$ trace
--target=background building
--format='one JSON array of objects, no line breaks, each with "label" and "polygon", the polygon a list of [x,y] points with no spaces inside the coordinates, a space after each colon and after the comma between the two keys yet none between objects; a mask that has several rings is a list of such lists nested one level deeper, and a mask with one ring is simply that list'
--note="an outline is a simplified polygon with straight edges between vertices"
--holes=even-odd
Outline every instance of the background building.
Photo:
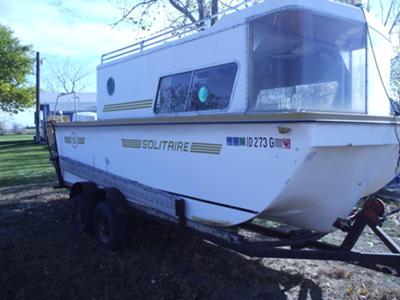
[{"label": "background building", "polygon": [[[35,108],[34,106],[16,114],[11,114],[1,111],[0,112],[0,131],[17,131],[29,127],[34,127],[34,118]],[[40,98],[41,104],[49,104],[51,113],[66,115],[71,116],[75,111],[75,102],[72,95],[60,97],[58,102],[56,105],[57,98],[61,93],[46,92],[41,92]],[[77,105],[77,112],[96,112],[96,93],[86,93],[76,93]]]}]

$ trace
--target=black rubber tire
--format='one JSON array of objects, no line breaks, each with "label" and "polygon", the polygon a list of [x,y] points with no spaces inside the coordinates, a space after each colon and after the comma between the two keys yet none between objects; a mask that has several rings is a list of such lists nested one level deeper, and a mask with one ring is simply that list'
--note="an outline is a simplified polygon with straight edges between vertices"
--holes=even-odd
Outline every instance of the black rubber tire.
[{"label": "black rubber tire", "polygon": [[84,232],[90,235],[93,233],[92,213],[93,211],[88,200],[83,192],[78,194],[71,198],[72,204],[72,210],[73,224],[75,229],[79,232]]},{"label": "black rubber tire", "polygon": [[96,236],[100,243],[108,248],[113,251],[121,250],[126,244],[127,240],[127,232],[126,217],[116,211],[108,200],[105,200],[97,205],[93,217],[93,226]]}]

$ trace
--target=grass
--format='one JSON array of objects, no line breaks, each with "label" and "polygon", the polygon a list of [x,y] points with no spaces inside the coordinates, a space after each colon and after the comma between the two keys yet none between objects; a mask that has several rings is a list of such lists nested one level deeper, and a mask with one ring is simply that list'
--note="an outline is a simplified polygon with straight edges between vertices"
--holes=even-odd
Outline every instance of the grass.
[{"label": "grass", "polygon": [[49,161],[49,154],[46,145],[38,145],[34,143],[32,135],[6,135],[4,136],[0,136],[0,187],[12,186],[24,184],[52,182],[56,179],[55,171],[52,165]]}]

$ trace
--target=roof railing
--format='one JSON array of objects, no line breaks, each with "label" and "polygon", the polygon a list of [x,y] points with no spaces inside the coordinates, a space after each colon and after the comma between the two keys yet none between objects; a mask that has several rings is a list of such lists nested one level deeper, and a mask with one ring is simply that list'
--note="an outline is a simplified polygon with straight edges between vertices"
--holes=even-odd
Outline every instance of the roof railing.
[{"label": "roof railing", "polygon": [[177,28],[173,28],[169,27],[155,33],[149,37],[138,42],[113,51],[106,53],[101,56],[101,62],[102,64],[109,61],[132,54],[141,52],[145,50],[162,44],[168,41],[177,40],[183,37],[189,36],[195,32],[199,32],[207,28],[211,27],[212,20],[242,9],[248,7],[251,2],[253,5],[259,2],[258,0],[246,0],[238,4],[222,11],[216,14],[208,16],[205,18],[196,22]]}]

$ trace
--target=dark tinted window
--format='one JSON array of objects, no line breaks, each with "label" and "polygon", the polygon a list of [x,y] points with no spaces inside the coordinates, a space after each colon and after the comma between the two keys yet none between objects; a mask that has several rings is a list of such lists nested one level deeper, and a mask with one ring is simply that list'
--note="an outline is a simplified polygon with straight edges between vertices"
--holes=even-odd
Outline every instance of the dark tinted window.
[{"label": "dark tinted window", "polygon": [[169,76],[161,78],[159,86],[158,94],[155,111],[159,113],[178,112],[203,110],[222,109],[227,108],[231,95],[237,71],[237,65],[233,63],[222,65]]},{"label": "dark tinted window", "polygon": [[159,86],[158,96],[155,110],[158,112],[180,112],[184,111],[187,97],[189,89],[190,81],[192,72],[183,73],[161,78]]},{"label": "dark tinted window", "polygon": [[234,83],[237,70],[237,65],[233,63],[232,63],[195,71],[187,106],[187,110],[192,111],[199,110],[222,109],[227,108],[230,98]]}]

